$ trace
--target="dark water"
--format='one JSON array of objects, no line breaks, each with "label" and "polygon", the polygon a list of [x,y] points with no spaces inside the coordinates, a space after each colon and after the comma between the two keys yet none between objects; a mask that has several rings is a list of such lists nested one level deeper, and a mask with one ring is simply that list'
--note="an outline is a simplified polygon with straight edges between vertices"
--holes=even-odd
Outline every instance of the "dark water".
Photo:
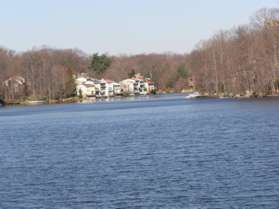
[{"label": "dark water", "polygon": [[190,209],[209,209],[213,208],[228,209],[279,209],[279,99],[249,100],[185,100],[182,96],[176,95],[129,101],[119,101],[108,103],[59,105],[49,106],[0,108],[0,208],[17,209],[45,208],[50,209],[82,208],[115,209],[137,208]]}]

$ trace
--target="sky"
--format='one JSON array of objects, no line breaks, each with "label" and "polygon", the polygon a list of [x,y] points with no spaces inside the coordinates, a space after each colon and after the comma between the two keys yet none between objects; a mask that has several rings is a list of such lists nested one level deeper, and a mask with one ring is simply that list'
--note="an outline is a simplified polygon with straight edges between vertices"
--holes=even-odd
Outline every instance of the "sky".
[{"label": "sky", "polygon": [[0,0],[0,46],[15,50],[20,52],[29,50],[35,47],[47,46],[55,48],[77,48],[89,54],[96,53],[107,53],[112,55],[148,53],[187,53],[194,49],[198,42],[209,38],[215,33],[223,29],[230,29],[238,25],[249,23],[251,16],[259,9],[265,7],[279,7],[279,0]]}]

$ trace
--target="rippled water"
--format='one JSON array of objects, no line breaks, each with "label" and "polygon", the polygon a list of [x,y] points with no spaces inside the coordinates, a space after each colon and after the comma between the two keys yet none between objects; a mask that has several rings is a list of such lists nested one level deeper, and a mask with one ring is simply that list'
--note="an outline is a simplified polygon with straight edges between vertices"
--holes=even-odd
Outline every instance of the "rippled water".
[{"label": "rippled water", "polygon": [[186,100],[180,95],[173,96],[160,96],[132,101],[103,102],[94,104],[79,104],[27,107],[16,107],[0,108],[0,208],[14,209],[49,208],[93,208],[104,209],[125,208],[202,209],[218,208],[223,209],[279,209],[279,99],[247,100]]}]

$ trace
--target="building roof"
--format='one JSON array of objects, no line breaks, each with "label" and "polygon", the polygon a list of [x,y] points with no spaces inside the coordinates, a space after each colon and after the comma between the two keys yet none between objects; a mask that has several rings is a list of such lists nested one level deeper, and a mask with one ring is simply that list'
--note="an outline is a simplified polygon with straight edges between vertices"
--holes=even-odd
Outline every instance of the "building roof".
[{"label": "building roof", "polygon": [[92,88],[96,86],[93,84],[89,84],[83,83],[76,86],[83,86],[87,88]]},{"label": "building roof", "polygon": [[135,80],[144,81],[144,78],[142,77],[134,77],[130,79],[137,81]]},{"label": "building roof", "polygon": [[83,85],[87,88],[95,87],[95,85],[93,84],[81,84]]},{"label": "building roof", "polygon": [[130,78],[126,79],[123,80],[119,82],[123,82],[121,83],[125,82],[135,82],[135,80]]},{"label": "building roof", "polygon": [[7,84],[12,81],[15,82],[20,85],[24,85],[25,81],[25,80],[26,79],[21,76],[13,76],[9,78],[3,82],[5,85],[9,85]]}]

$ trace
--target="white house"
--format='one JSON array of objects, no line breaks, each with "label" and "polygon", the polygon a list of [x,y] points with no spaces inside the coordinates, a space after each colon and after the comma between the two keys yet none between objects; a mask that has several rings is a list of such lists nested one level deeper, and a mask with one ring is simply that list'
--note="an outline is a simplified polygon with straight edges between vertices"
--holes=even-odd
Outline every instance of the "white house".
[{"label": "white house", "polygon": [[75,81],[76,85],[82,84],[87,81],[87,78],[85,77],[77,77]]},{"label": "white house", "polygon": [[155,93],[156,89],[153,80],[144,78],[141,74],[137,74],[132,78],[127,79],[123,80],[119,83],[115,82],[111,80],[103,79],[100,80],[91,78],[84,74],[85,75],[79,75],[76,79],[76,85],[77,95],[83,97],[111,97],[121,95],[125,95],[129,96],[136,95],[146,95],[151,93]]},{"label": "white house", "polygon": [[118,96],[122,94],[121,87],[119,83],[113,82],[112,84],[113,88],[113,92],[114,96]]},{"label": "white house", "polygon": [[120,85],[123,93],[127,95],[145,95],[153,93],[155,93],[156,89],[154,82],[150,79],[149,78],[145,79],[144,77],[139,74],[136,74],[135,77],[128,79],[126,79],[120,82]]},{"label": "white house", "polygon": [[147,89],[145,88],[145,84],[144,79],[140,78],[134,78],[135,82],[135,86],[134,84],[135,89],[134,90],[135,94],[144,95],[148,94],[147,93]]},{"label": "white house", "polygon": [[79,77],[75,79],[76,85],[76,90],[77,96],[84,97],[82,98],[89,97],[95,97],[96,95],[96,89],[95,84],[91,79],[84,77]]},{"label": "white house", "polygon": [[101,81],[97,79],[92,79],[93,83],[94,81],[95,87],[95,93],[96,97],[101,97]]},{"label": "white house", "polygon": [[89,84],[83,83],[85,84],[81,84],[77,85],[76,89],[77,91],[77,95],[84,98],[87,97],[94,97],[96,96],[96,92],[95,85],[93,84]]},{"label": "white house", "polygon": [[148,78],[147,80],[146,78],[144,83],[146,90],[147,94],[152,94],[156,93],[156,87],[154,83],[151,79]]},{"label": "white house", "polygon": [[135,81],[134,88],[134,94],[142,95],[146,95],[149,94],[149,91],[148,91],[150,87],[149,84],[151,84],[151,79],[144,79],[146,78],[139,73],[138,73],[132,78],[131,79]]},{"label": "white house", "polygon": [[114,89],[113,84],[114,82],[110,80],[109,80],[104,79],[100,80],[100,93],[101,97],[110,97],[114,96]]},{"label": "white house", "polygon": [[124,93],[122,94],[130,95],[134,95],[135,93],[135,86],[137,85],[134,79],[126,79],[121,81],[120,80],[120,84],[119,82],[122,92]]}]

